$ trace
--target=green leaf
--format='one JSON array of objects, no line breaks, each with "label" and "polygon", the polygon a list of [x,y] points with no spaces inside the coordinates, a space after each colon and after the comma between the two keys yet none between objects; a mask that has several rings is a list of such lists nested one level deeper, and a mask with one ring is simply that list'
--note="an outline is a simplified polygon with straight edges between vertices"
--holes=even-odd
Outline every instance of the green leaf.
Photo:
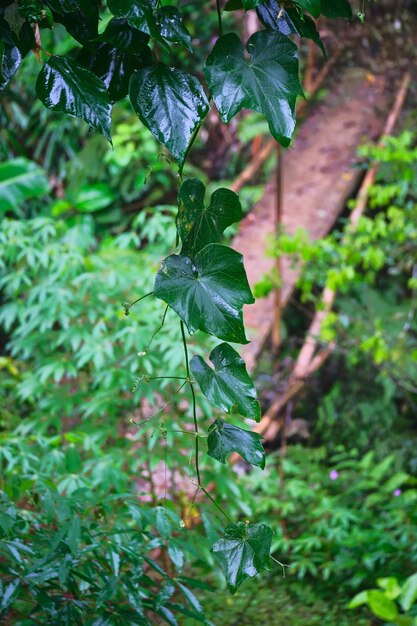
[{"label": "green leaf", "polygon": [[191,370],[204,395],[216,406],[222,410],[230,413],[234,408],[243,416],[259,421],[261,414],[260,407],[252,380],[247,372],[244,360],[240,356],[229,344],[223,343],[214,348],[209,357],[214,366],[214,369],[207,365],[200,356],[194,356],[190,362]]},{"label": "green leaf", "polygon": [[182,242],[182,253],[190,256],[194,255],[208,244],[220,242],[224,230],[233,223],[242,220],[242,208],[237,194],[227,189],[222,188],[217,190],[212,194],[209,206],[205,207],[204,203],[205,189],[204,185],[197,179],[187,179],[180,188],[178,196],[179,208],[176,221],[179,236]]},{"label": "green leaf", "polygon": [[130,26],[127,20],[122,18],[112,18],[108,24],[105,30],[99,39],[126,53],[135,54],[141,54],[149,42],[149,36],[146,34]]},{"label": "green leaf", "polygon": [[41,196],[49,192],[49,184],[44,170],[34,163],[23,158],[19,158],[0,164],[0,210],[3,211],[13,210],[19,207],[19,204],[25,200]]},{"label": "green leaf", "polygon": [[138,30],[148,34],[154,34],[155,28],[156,27],[153,12],[156,5],[156,0],[108,0],[108,6],[113,15],[126,19],[130,25]]},{"label": "green leaf", "polygon": [[189,588],[184,585],[178,581],[177,583],[183,594],[189,603],[191,607],[199,617],[204,617],[203,613],[203,609],[200,603],[196,597]]},{"label": "green leaf", "polygon": [[171,536],[171,525],[165,509],[162,507],[157,507],[156,512],[156,526],[159,534],[162,538],[167,539]]},{"label": "green leaf", "polygon": [[66,30],[78,41],[83,44],[94,39],[98,36],[98,29],[99,15],[98,2],[89,0],[47,0],[46,3],[52,10],[54,19],[65,26]]},{"label": "green leaf", "polygon": [[247,343],[242,318],[242,308],[244,304],[250,304],[254,302],[244,268],[242,255],[227,247],[219,244],[209,244],[192,259],[183,255],[172,255],[163,261],[156,277],[154,292],[155,296],[166,302],[186,324],[190,333],[200,330],[224,340],[239,343]]},{"label": "green leaf", "polygon": [[400,604],[404,611],[409,611],[414,604],[416,603],[417,599],[417,573],[409,577],[408,577],[402,587],[402,590],[400,598]]},{"label": "green leaf", "polygon": [[349,603],[348,608],[352,609],[365,604],[368,604],[368,596],[369,590],[365,590],[355,595]]},{"label": "green leaf", "polygon": [[111,103],[104,83],[92,72],[74,61],[58,56],[52,56],[41,70],[36,83],[36,91],[39,98],[46,107],[53,110],[68,113],[82,119],[100,132],[111,142]]},{"label": "green leaf", "polygon": [[69,526],[66,536],[65,541],[74,555],[78,554],[80,539],[81,531],[80,524],[80,520],[78,516],[74,516]]},{"label": "green leaf", "polygon": [[372,589],[368,591],[368,603],[371,609],[375,615],[381,619],[388,621],[394,621],[398,614],[398,609],[394,601],[390,599],[381,591]]},{"label": "green leaf", "polygon": [[348,19],[352,17],[352,10],[350,4],[348,0],[321,0],[321,13],[326,16],[331,18],[342,17],[348,18]]},{"label": "green leaf", "polygon": [[[134,71],[139,69],[151,63],[151,52],[149,47],[145,46],[142,50],[141,54],[134,54],[126,53],[104,42],[89,44],[81,52],[77,60],[83,65],[92,71],[104,84],[112,101],[118,101],[128,94],[130,79]],[[143,34],[137,31],[139,35]]]},{"label": "green leaf", "polygon": [[81,212],[90,213],[106,208],[111,205],[115,198],[114,192],[110,186],[104,183],[97,183],[94,185],[88,185],[77,190],[75,197],[71,198],[73,207]]},{"label": "green leaf", "polygon": [[327,59],[327,54],[324,45],[316,28],[315,22],[307,15],[302,14],[297,8],[289,8],[285,10],[281,8],[277,0],[268,0],[257,7],[257,13],[260,20],[266,27],[276,30],[287,36],[294,34],[298,36],[313,40],[321,50],[325,59]]},{"label": "green leaf", "polygon": [[253,109],[264,114],[267,119],[272,135],[284,146],[288,146],[295,128],[295,110],[297,96],[303,94],[298,75],[297,46],[281,33],[270,30],[265,30],[256,33],[249,39],[247,47],[251,60],[245,59],[243,47],[237,35],[232,33],[219,38],[206,62],[205,73],[211,93],[222,119],[226,123],[243,108]]},{"label": "green leaf", "polygon": [[156,12],[156,23],[159,28],[160,36],[166,41],[183,45],[187,49],[192,52],[191,37],[188,31],[183,24],[182,15],[176,7],[172,6],[163,6]]},{"label": "green leaf", "polygon": [[385,578],[378,578],[377,583],[380,588],[384,590],[385,594],[388,598],[393,600],[400,596],[401,592],[401,588],[396,578],[392,577],[387,577]]},{"label": "green leaf", "polygon": [[227,456],[232,452],[236,452],[249,463],[262,469],[265,469],[265,452],[261,442],[262,436],[255,432],[245,430],[226,422],[222,419],[217,419],[209,428],[207,441],[208,445],[208,455],[222,463],[226,463]]},{"label": "green leaf", "polygon": [[[316,20],[319,16],[321,11],[321,0],[293,0],[295,4],[301,7],[310,13]],[[329,0],[332,2],[334,0]]]},{"label": "green leaf", "polygon": [[197,78],[180,70],[172,69],[163,64],[159,63],[151,67],[147,67],[134,73],[130,81],[129,96],[133,107],[143,124],[149,129],[159,142],[166,146],[180,164],[183,164],[191,138],[206,116],[209,110],[209,103],[202,87]]},{"label": "green leaf", "polygon": [[229,524],[225,530],[224,537],[214,544],[211,550],[221,567],[225,575],[227,584],[231,592],[235,593],[240,584],[248,578],[253,577],[262,571],[269,568],[270,552],[273,533],[270,527],[263,524],[247,524],[242,521],[235,524]]},{"label": "green leaf", "polygon": [[17,71],[23,59],[22,55],[17,46],[1,41],[2,47],[0,51],[0,92],[6,87]]}]

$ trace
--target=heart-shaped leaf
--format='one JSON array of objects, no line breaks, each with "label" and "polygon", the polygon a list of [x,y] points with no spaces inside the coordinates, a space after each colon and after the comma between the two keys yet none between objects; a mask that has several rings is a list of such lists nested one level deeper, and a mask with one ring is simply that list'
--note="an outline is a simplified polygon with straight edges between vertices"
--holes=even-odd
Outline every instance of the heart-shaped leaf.
[{"label": "heart-shaped leaf", "polygon": [[184,161],[191,138],[206,116],[209,110],[209,104],[201,84],[196,77],[184,72],[168,67],[161,63],[136,71],[130,80],[129,96],[133,107],[143,124],[149,129],[159,142],[166,146],[181,166]]},{"label": "heart-shaped leaf", "polygon": [[154,11],[156,7],[156,0],[108,0],[108,6],[113,15],[117,17],[126,19],[130,25],[138,30],[155,37],[159,37],[159,31],[157,28],[155,20]]},{"label": "heart-shaped leaf", "polygon": [[[321,11],[321,0],[293,0],[294,4],[298,5],[310,13],[316,20],[319,16]],[[329,0],[332,2],[334,0]]]},{"label": "heart-shaped leaf", "polygon": [[149,35],[146,34],[130,26],[127,20],[122,18],[114,18],[111,19],[102,35],[100,36],[100,40],[110,44],[114,47],[126,53],[135,54],[142,54],[149,41]]},{"label": "heart-shaped leaf", "polygon": [[227,456],[232,452],[236,452],[249,463],[264,469],[265,465],[265,452],[261,442],[262,436],[255,432],[245,430],[226,422],[222,419],[217,419],[210,427],[208,433],[208,455],[222,463],[226,463]]},{"label": "heart-shaped leaf", "polygon": [[[140,54],[132,54],[123,52],[122,50],[104,42],[90,44],[83,48],[78,58],[78,62],[92,70],[103,82],[107,89],[111,100],[116,101],[120,100],[128,94],[130,78],[134,71],[143,67],[151,64],[151,52],[149,46],[144,46]],[[140,35],[139,31],[135,31]]]},{"label": "heart-shaped leaf", "polygon": [[91,71],[74,61],[58,56],[52,56],[42,68],[36,83],[36,90],[38,97],[45,106],[50,109],[71,114],[84,120],[91,126],[95,128],[111,142],[111,104],[107,90],[103,82]]},{"label": "heart-shaped leaf", "polygon": [[234,593],[243,581],[256,575],[262,571],[269,569],[270,553],[273,533],[272,529],[263,524],[247,524],[242,521],[235,524],[230,524],[225,528],[224,538],[216,542],[211,550],[222,569],[224,573],[229,590]]},{"label": "heart-shaped leaf", "polygon": [[281,8],[277,0],[268,0],[257,7],[257,13],[260,20],[266,27],[279,31],[286,36],[294,34],[298,36],[313,40],[322,51],[323,55],[327,60],[327,54],[323,43],[317,30],[315,23],[309,16],[302,13],[296,8],[289,8],[285,10]]},{"label": "heart-shaped leaf", "polygon": [[243,265],[243,256],[230,248],[217,244],[209,244],[192,259],[183,255],[172,255],[163,261],[156,277],[154,295],[166,302],[186,324],[190,333],[200,330],[224,340],[239,343],[247,343],[242,318],[242,308],[244,304],[250,304],[254,302]]},{"label": "heart-shaped leaf", "polygon": [[192,52],[191,37],[188,31],[183,24],[182,15],[176,7],[172,6],[163,6],[156,12],[156,23],[159,28],[161,37],[166,41],[183,45],[185,47]]},{"label": "heart-shaped leaf", "polygon": [[77,40],[83,44],[94,39],[98,36],[98,29],[99,15],[98,2],[93,2],[90,0],[46,0],[47,5],[52,9],[54,20],[64,25],[68,32]]},{"label": "heart-shaped leaf", "polygon": [[251,61],[245,60],[243,47],[237,35],[232,33],[219,38],[206,62],[205,73],[213,99],[220,113],[222,120],[226,123],[239,111],[243,108],[253,109],[266,115],[272,135],[284,146],[289,145],[295,126],[295,110],[297,96],[303,94],[298,75],[297,46],[281,33],[270,30],[256,32],[249,40],[247,46]]},{"label": "heart-shaped leaf", "polygon": [[209,206],[205,207],[204,203],[205,189],[204,185],[197,179],[187,179],[180,188],[178,197],[179,207],[176,222],[179,236],[182,242],[182,253],[190,256],[194,255],[208,244],[220,242],[224,230],[233,223],[242,220],[242,209],[238,196],[230,190],[222,188],[217,190],[212,194]]},{"label": "heart-shaped leaf", "polygon": [[228,343],[222,343],[214,348],[209,357],[214,366],[214,370],[199,356],[194,356],[190,362],[191,370],[204,395],[216,406],[227,413],[235,409],[243,416],[259,421],[261,414],[260,407],[252,380],[247,372],[244,360],[240,356]]},{"label": "heart-shaped leaf", "polygon": [[348,19],[352,17],[352,11],[351,6],[348,0],[321,0],[321,13],[326,16],[331,18],[342,17],[348,18]]}]

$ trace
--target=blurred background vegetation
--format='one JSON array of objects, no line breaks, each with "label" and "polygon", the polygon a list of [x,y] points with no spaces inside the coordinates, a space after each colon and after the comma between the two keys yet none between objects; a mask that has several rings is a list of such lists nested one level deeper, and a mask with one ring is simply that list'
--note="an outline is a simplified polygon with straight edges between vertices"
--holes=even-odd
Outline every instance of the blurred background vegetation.
[{"label": "blurred background vegetation", "polygon": [[[260,581],[247,583],[233,598],[225,590],[208,548],[220,531],[216,510],[199,498],[190,510],[194,488],[186,434],[178,432],[178,421],[189,422],[190,402],[177,381],[146,380],[159,376],[176,376],[183,366],[178,325],[168,310],[163,332],[156,333],[164,317],[164,304],[149,297],[124,317],[122,304],[150,291],[160,259],[175,243],[175,168],[123,100],[116,106],[113,121],[113,148],[77,120],[48,111],[35,101],[33,86],[39,67],[31,56],[3,94],[0,112],[0,556],[4,569],[0,607],[8,624],[147,624],[150,599],[159,609],[150,623],[191,624],[316,624],[335,626],[387,623],[417,624],[417,580],[403,584],[417,569],[417,324],[417,141],[414,91],[398,136],[379,149],[363,148],[359,156],[363,165],[376,159],[383,164],[372,191],[367,214],[354,236],[342,239],[348,208],[331,234],[315,244],[301,231],[292,237],[282,234],[274,246],[305,262],[305,270],[283,319],[284,339],[279,368],[265,350],[256,374],[264,408],[293,361],[311,309],[329,276],[342,295],[323,333],[322,342],[336,341],[337,348],[325,367],[314,376],[292,412],[306,427],[290,436],[285,452],[274,443],[265,472],[238,464],[234,470],[204,460],[205,480],[235,518],[268,522],[275,530],[273,554],[288,565],[285,580],[278,566]],[[210,116],[193,154],[188,174],[196,174],[210,189],[228,185],[251,158],[251,138],[267,130],[254,114],[226,127]],[[214,32],[216,16],[209,8],[199,11],[195,32],[206,34],[194,49],[204,57]],[[268,161],[262,173],[240,192],[245,211],[258,199],[274,165]],[[59,26],[50,33],[44,47],[58,55],[72,45]],[[194,339],[193,352],[198,354],[214,345],[209,336]],[[26,579],[23,586],[7,584],[11,571]],[[375,592],[351,603],[353,596],[372,586]],[[82,581],[83,599],[78,601],[72,591]],[[202,403],[202,419],[213,411]]]}]

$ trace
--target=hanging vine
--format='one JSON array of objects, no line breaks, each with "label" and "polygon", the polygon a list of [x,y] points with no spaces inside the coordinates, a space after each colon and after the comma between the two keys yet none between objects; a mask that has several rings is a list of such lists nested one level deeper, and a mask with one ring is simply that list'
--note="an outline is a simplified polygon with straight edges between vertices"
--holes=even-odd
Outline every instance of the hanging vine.
[{"label": "hanging vine", "polygon": [[[198,492],[202,491],[227,520],[224,537],[213,545],[212,551],[224,573],[229,588],[233,593],[243,581],[270,567],[273,530],[266,525],[233,521],[204,486],[199,465],[202,440],[206,441],[208,455],[224,464],[231,452],[237,452],[250,464],[265,468],[265,455],[260,435],[232,424],[222,417],[214,420],[205,436],[200,432],[197,415],[197,387],[212,404],[226,414],[233,411],[259,422],[261,415],[255,388],[242,359],[230,343],[247,344],[242,312],[244,305],[253,303],[254,299],[247,279],[242,255],[221,243],[224,230],[242,218],[242,208],[237,194],[225,188],[217,189],[208,201],[202,181],[184,176],[188,155],[211,107],[216,107],[223,122],[228,123],[242,108],[261,112],[267,119],[272,136],[285,148],[290,144],[296,124],[296,101],[304,93],[300,84],[297,46],[288,36],[306,37],[315,42],[326,57],[326,52],[315,23],[319,16],[352,18],[349,0],[228,0],[224,6],[216,0],[218,37],[203,67],[207,90],[197,77],[172,65],[170,45],[179,45],[192,52],[192,41],[179,6],[167,5],[156,0],[106,0],[111,17],[104,31],[99,33],[100,11],[105,9],[103,2],[84,0],[19,0],[3,2],[0,11],[0,89],[5,88],[30,50],[45,61],[36,81],[36,95],[47,108],[77,116],[111,142],[111,113],[113,103],[127,96],[140,120],[170,153],[178,164],[179,177],[176,252],[163,260],[157,273],[153,291],[124,306],[126,316],[134,304],[151,294],[166,303],[165,313],[157,332],[161,331],[168,307],[178,315],[183,346],[186,375],[176,393],[188,386],[191,394],[194,431],[196,489],[192,505]],[[76,57],[51,55],[42,49],[42,29],[53,27],[54,23],[61,23],[81,47]],[[223,33],[223,11],[255,10],[264,28],[252,35],[244,47],[238,32]],[[223,341],[208,355],[213,367],[197,356],[189,359],[186,330],[190,335],[200,330]]]}]

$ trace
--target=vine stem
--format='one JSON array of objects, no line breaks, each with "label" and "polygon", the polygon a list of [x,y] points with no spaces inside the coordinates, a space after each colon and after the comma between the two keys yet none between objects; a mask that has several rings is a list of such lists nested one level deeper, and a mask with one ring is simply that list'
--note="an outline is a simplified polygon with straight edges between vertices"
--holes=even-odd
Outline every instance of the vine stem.
[{"label": "vine stem", "polygon": [[142,300],[152,295],[153,295],[154,292],[152,291],[140,297],[136,300],[131,303],[125,303],[124,302],[123,307],[125,311],[125,315],[128,315],[129,313],[130,308]]},{"label": "vine stem", "polygon": [[218,19],[218,23],[219,37],[221,37],[223,33],[222,18],[221,13],[220,0],[216,0],[217,13]]},{"label": "vine stem", "polygon": [[[199,489],[205,494],[214,505],[231,524],[232,520],[224,510],[215,500],[202,484],[199,463],[199,439],[200,435],[199,433],[196,409],[196,399],[194,387],[190,371],[189,364],[187,343],[185,333],[184,324],[181,320],[180,325],[186,366],[187,380],[190,387],[192,398],[195,444],[195,465],[197,481],[197,493]],[[194,505],[196,494],[195,494],[193,499],[192,508]]]}]

